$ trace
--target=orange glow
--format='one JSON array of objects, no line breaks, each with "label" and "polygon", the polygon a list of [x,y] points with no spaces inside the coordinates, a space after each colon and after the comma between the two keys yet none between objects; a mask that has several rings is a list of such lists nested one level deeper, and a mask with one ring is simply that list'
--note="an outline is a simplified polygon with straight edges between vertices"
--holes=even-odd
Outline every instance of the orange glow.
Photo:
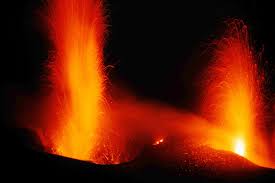
[{"label": "orange glow", "polygon": [[158,145],[164,142],[163,138],[161,139],[160,139],[154,142],[153,145]]},{"label": "orange glow", "polygon": [[235,153],[240,155],[243,156],[245,155],[245,142],[242,140],[244,139],[238,138],[235,140],[234,147],[234,151]]},{"label": "orange glow", "polygon": [[247,26],[242,21],[236,20],[228,22],[226,34],[219,40],[214,43],[213,59],[207,73],[207,79],[205,83],[205,96],[203,106],[203,110],[206,117],[217,125],[223,132],[216,137],[224,140],[210,140],[210,145],[218,149],[229,150],[247,158],[255,163],[265,166],[270,166],[267,146],[263,137],[265,132],[258,130],[257,125],[265,122],[263,117],[265,114],[263,102],[263,92],[264,76],[258,66],[259,58],[251,47],[247,30]]},{"label": "orange glow", "polygon": [[50,79],[52,81],[55,98],[57,118],[58,120],[52,128],[53,134],[52,133],[53,152],[65,156],[82,160],[91,160],[96,162],[97,160],[92,158],[96,144],[98,141],[97,130],[100,124],[101,117],[104,110],[102,103],[103,99],[104,85],[105,78],[102,67],[103,53],[103,38],[105,30],[105,23],[103,15],[102,2],[98,0],[51,0],[49,3],[49,15],[47,20],[49,25],[49,32],[55,48],[49,67],[51,72]]}]

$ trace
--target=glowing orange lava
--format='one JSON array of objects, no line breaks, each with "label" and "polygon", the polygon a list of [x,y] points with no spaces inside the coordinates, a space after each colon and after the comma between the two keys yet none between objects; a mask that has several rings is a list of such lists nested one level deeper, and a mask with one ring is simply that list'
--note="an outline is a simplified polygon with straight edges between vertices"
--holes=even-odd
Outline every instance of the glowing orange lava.
[{"label": "glowing orange lava", "polygon": [[82,160],[97,161],[92,158],[95,146],[98,140],[97,134],[97,130],[100,124],[100,119],[104,109],[102,103],[104,88],[104,82],[105,78],[102,67],[104,35],[105,29],[105,20],[103,14],[102,2],[98,0],[50,0],[48,9],[49,15],[47,19],[49,28],[49,33],[55,49],[49,66],[51,75],[50,80],[52,81],[55,98],[56,110],[58,120],[52,128],[52,148],[55,153],[65,156]]},{"label": "glowing orange lava", "polygon": [[205,96],[203,106],[204,115],[211,121],[213,121],[218,127],[222,129],[223,133],[219,134],[217,139],[211,139],[209,143],[215,148],[229,150],[247,158],[255,163],[262,165],[269,166],[266,143],[262,137],[263,132],[259,132],[257,125],[264,122],[263,116],[265,115],[263,100],[263,89],[264,77],[258,66],[259,59],[258,55],[254,54],[254,50],[251,48],[247,28],[242,21],[236,20],[228,21],[226,34],[220,39],[215,41],[214,45],[213,58],[212,62],[207,72],[207,79],[205,83]]},{"label": "glowing orange lava", "polygon": [[160,139],[154,142],[153,145],[158,145],[164,142],[164,139],[162,139],[164,138]]},{"label": "glowing orange lava", "polygon": [[245,141],[244,143],[243,139],[239,138],[237,138],[234,143],[234,152],[242,156],[246,155],[245,154]]}]

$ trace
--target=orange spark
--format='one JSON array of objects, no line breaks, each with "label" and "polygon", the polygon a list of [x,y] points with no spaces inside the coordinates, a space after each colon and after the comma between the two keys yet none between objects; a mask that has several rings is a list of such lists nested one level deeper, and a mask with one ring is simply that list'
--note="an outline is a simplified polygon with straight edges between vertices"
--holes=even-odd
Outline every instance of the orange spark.
[{"label": "orange spark", "polygon": [[263,92],[264,76],[258,66],[258,55],[254,54],[254,51],[251,47],[247,29],[247,26],[241,21],[238,20],[228,21],[226,34],[214,43],[215,48],[213,52],[213,60],[207,72],[207,79],[205,83],[205,96],[203,106],[203,110],[206,117],[211,121],[215,122],[224,132],[223,134],[219,134],[219,138],[223,139],[218,143],[216,139],[210,143],[213,147],[231,151],[245,157],[258,164],[264,165],[268,165],[266,150],[266,147],[261,135],[256,126],[261,123],[263,123],[264,108],[263,101]]},{"label": "orange spark", "polygon": [[102,67],[104,35],[105,29],[105,20],[103,14],[102,2],[98,0],[50,0],[48,9],[49,15],[47,19],[49,26],[49,33],[55,49],[50,65],[50,79],[53,84],[53,89],[55,94],[56,110],[58,120],[55,124],[52,130],[53,131],[52,140],[54,152],[61,155],[82,160],[88,160],[97,161],[91,158],[96,144],[98,140],[97,134],[97,130],[100,124],[100,120],[101,116],[104,111],[102,103],[104,88],[104,82],[105,78]]},{"label": "orange spark", "polygon": [[162,139],[164,138],[160,139],[154,142],[153,145],[158,145],[164,142],[164,139]]}]

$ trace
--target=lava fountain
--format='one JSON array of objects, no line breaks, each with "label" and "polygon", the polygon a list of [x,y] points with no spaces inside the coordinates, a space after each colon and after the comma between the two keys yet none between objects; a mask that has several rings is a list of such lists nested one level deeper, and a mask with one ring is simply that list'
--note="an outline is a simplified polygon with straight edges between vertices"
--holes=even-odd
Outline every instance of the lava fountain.
[{"label": "lava fountain", "polygon": [[260,54],[256,54],[251,46],[246,24],[239,20],[231,20],[227,22],[227,29],[225,35],[218,40],[214,41],[213,57],[209,67],[206,73],[206,79],[204,82],[204,99],[202,109],[204,115],[208,120],[213,122],[223,130],[223,132],[207,143],[214,148],[228,150],[236,153],[260,165],[266,166],[270,166],[267,147],[264,136],[264,131],[261,127],[264,122],[264,118],[265,112],[264,107],[263,92],[265,79],[264,74],[259,67]]},{"label": "lava fountain", "polygon": [[47,8],[47,20],[50,37],[53,43],[54,51],[49,61],[50,80],[52,84],[54,98],[52,102],[56,117],[53,118],[50,137],[52,142],[51,146],[52,152],[60,155],[77,159],[97,162],[93,155],[98,140],[97,131],[100,125],[100,121],[104,112],[104,85],[105,77],[102,64],[103,58],[104,34],[106,29],[102,2],[98,0],[49,0]]}]

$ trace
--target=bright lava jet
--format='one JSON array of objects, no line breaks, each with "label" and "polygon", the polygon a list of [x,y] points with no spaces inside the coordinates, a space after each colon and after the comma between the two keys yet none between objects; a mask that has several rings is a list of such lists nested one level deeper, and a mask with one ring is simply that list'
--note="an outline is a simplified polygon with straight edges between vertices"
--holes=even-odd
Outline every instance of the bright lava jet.
[{"label": "bright lava jet", "polygon": [[64,156],[77,159],[101,163],[101,160],[95,158],[96,145],[100,142],[97,131],[100,126],[101,119],[104,114],[104,86],[105,76],[103,70],[103,51],[105,30],[106,29],[102,2],[99,0],[49,0],[47,7],[47,14],[46,18],[50,39],[53,44],[54,50],[50,56],[49,63],[50,79],[54,96],[52,101],[54,108],[55,117],[49,118],[50,136],[51,152]]},{"label": "bright lava jet", "polygon": [[240,138],[237,138],[235,141],[235,145],[234,152],[242,156],[246,155],[245,154],[245,145],[244,141]]},{"label": "bright lava jet", "polygon": [[209,144],[214,148],[226,150],[234,152],[248,159],[257,164],[264,166],[270,166],[268,147],[265,136],[265,131],[260,129],[259,126],[263,126],[265,113],[264,106],[264,89],[265,77],[263,71],[259,68],[260,58],[260,54],[256,54],[251,45],[248,32],[247,27],[241,20],[234,20],[226,21],[226,33],[219,39],[215,40],[210,49],[213,48],[211,62],[205,74],[207,79],[204,82],[204,94],[202,110],[205,117],[220,129],[220,134],[216,134],[214,138],[209,140]]}]

